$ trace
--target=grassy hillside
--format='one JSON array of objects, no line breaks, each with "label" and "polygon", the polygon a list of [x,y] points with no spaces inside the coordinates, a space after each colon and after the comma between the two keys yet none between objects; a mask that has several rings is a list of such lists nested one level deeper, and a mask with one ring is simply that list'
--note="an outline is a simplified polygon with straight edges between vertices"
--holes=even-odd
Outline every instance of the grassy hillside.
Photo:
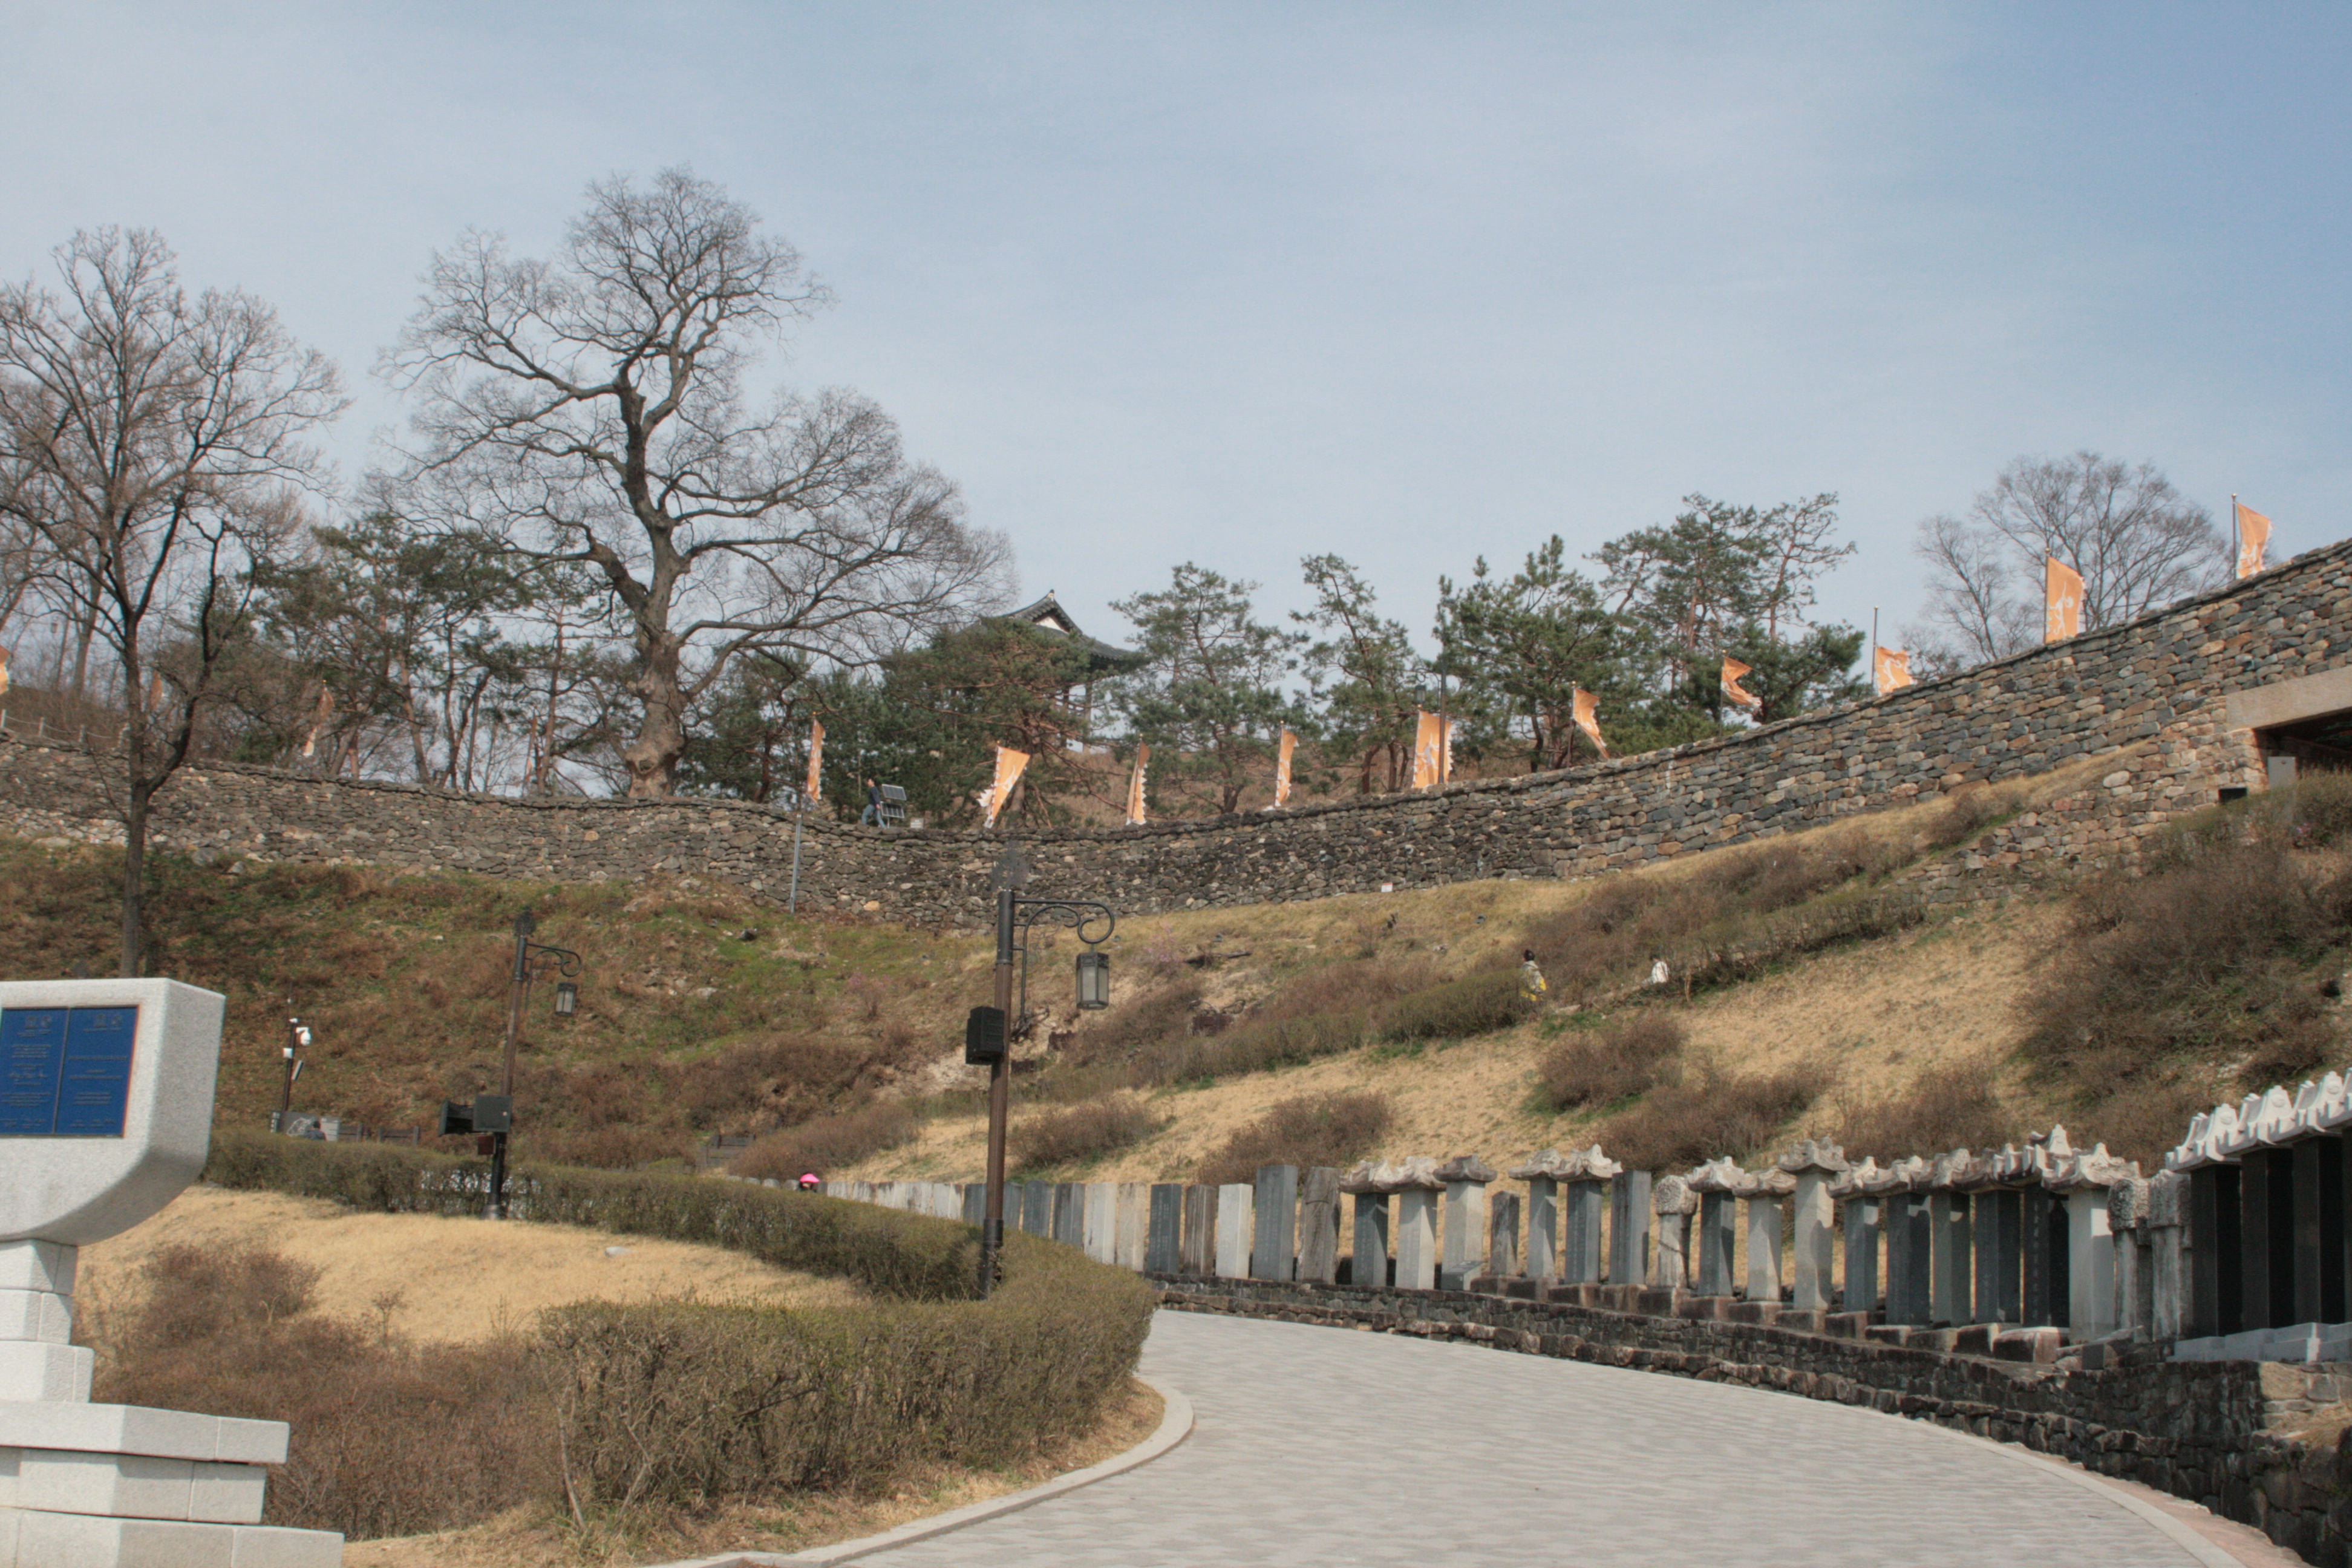
[{"label": "grassy hillside", "polygon": [[[1041,1176],[1182,1180],[1268,1158],[1477,1151],[1492,1158],[1587,1140],[1662,1168],[1706,1153],[1757,1154],[1800,1132],[1828,1133],[1879,1156],[2002,1141],[2063,1119],[2075,1135],[2149,1160],[2212,1098],[2337,1064],[2352,889],[2337,843],[2352,827],[2352,794],[2326,783],[2193,819],[2165,836],[2152,875],[1956,912],[1923,906],[1911,874],[2080,781],[2068,773],[1588,882],[1486,881],[1399,893],[1123,919],[1113,947],[1116,1005],[1097,1016],[1072,1010],[1069,934],[1040,931],[1030,990],[1042,1026],[1017,1048],[1015,1157]],[[276,1105],[279,1034],[289,997],[319,1037],[297,1107],[406,1125],[495,1081],[513,911],[532,902],[543,938],[583,953],[581,1016],[562,1023],[537,995],[519,1087],[523,1152],[615,1165],[679,1159],[712,1131],[767,1134],[747,1169],[968,1179],[981,1169],[980,1074],[961,1064],[961,1016],[989,991],[987,938],[836,917],[801,920],[697,879],[539,887],[478,878],[165,863],[156,900],[161,972],[229,994],[219,1118],[250,1126]],[[0,843],[0,872],[20,894],[0,923],[0,973],[32,976],[101,968],[112,920],[108,855]],[[1538,1006],[1519,995],[1518,955],[1533,948],[1551,987]],[[1643,983],[1664,956],[1671,984]]]}]

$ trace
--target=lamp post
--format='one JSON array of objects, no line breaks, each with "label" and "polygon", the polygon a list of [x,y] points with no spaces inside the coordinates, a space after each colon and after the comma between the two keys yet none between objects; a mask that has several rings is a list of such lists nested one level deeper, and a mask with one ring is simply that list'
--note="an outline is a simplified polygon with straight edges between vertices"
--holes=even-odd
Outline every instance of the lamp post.
[{"label": "lamp post", "polygon": [[[1086,946],[1076,965],[1077,1005],[1084,1011],[1108,1006],[1109,960],[1098,948],[1115,930],[1116,912],[1099,901],[1024,898],[1008,885],[997,891],[994,1006],[973,1009],[967,1026],[967,1062],[984,1062],[991,1068],[985,1204],[979,1287],[983,1299],[992,1291],[1003,1241],[1011,1040],[1025,1036],[1029,1026],[1026,994],[1028,929],[1042,920],[1071,927]],[[1015,1013],[1015,954],[1019,955],[1018,1009]]]},{"label": "lamp post", "polygon": [[530,989],[538,972],[548,969],[563,977],[557,984],[554,1010],[558,1016],[570,1017],[576,1015],[578,986],[571,977],[581,973],[582,960],[577,952],[531,942],[537,925],[532,909],[526,907],[513,921],[515,944],[509,1013],[504,1044],[500,1106],[485,1108],[477,1098],[476,1108],[480,1120],[494,1121],[489,1214],[493,1218],[506,1218],[505,1190],[507,1151],[518,1050]]},{"label": "lamp post", "polygon": [[287,1022],[287,1043],[281,1047],[283,1068],[280,1109],[273,1123],[272,1131],[283,1131],[290,1113],[291,1093],[301,1065],[297,1055],[299,1049],[307,1048],[311,1041],[311,1031],[290,1010],[292,1001],[289,1000],[289,1014]]}]

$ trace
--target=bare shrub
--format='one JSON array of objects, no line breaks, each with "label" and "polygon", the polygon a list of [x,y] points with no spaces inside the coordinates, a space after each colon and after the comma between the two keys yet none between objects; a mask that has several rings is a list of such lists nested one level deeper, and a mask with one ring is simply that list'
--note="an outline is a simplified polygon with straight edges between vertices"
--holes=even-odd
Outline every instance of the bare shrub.
[{"label": "bare shrub", "polygon": [[1877,877],[1909,857],[1907,849],[1875,845],[1859,828],[1799,839],[1772,839],[1750,847],[1710,852],[1684,876],[1610,879],[1570,907],[1532,923],[1526,937],[1553,986],[1569,998],[1581,998],[1604,986],[1635,980],[1655,956],[1674,957],[1696,943],[1712,949],[1762,946],[1760,918],[1795,908],[1856,879]]},{"label": "bare shrub", "polygon": [[1722,1154],[1745,1161],[1767,1150],[1774,1139],[1821,1096],[1829,1079],[1822,1068],[1808,1066],[1767,1075],[1727,1077],[1710,1064],[1702,1064],[1676,1083],[1657,1089],[1601,1126],[1597,1138],[1609,1154],[1630,1168],[1656,1171],[1686,1168]]},{"label": "bare shrub", "polygon": [[2187,821],[2165,841],[2147,876],[2097,878],[2077,893],[2074,931],[2044,985],[2026,1000],[2026,1054],[2047,1069],[2088,1087],[2118,1083],[2182,1059],[2243,1060],[2249,1082],[2291,1079],[2335,1052],[2337,1031],[2319,1000],[2315,965],[2341,948],[2352,911],[2352,882],[2295,849],[2284,831],[2248,831],[2238,813],[2217,813]]},{"label": "bare shrub", "polygon": [[1883,1163],[1912,1155],[1927,1156],[1961,1148],[1979,1149],[2000,1146],[2021,1139],[2028,1130],[2022,1119],[2003,1106],[1996,1093],[1993,1068],[1989,1063],[1969,1061],[1924,1071],[1905,1093],[1841,1110],[1836,1137],[1851,1158],[1873,1157]]},{"label": "bare shrub", "polygon": [[2069,1121],[2070,1140],[2081,1148],[2103,1142],[2116,1156],[2139,1162],[2144,1171],[2158,1170],[2164,1153],[2180,1142],[2193,1115],[2210,1108],[2214,1097],[2210,1088],[2192,1076],[2147,1075],[2084,1103]]},{"label": "bare shrub", "polygon": [[1007,1147],[1014,1168],[1025,1171],[1087,1163],[1139,1142],[1159,1130],[1160,1123],[1139,1100],[1131,1095],[1115,1094],[1046,1112],[1032,1114],[1010,1129]]},{"label": "bare shrub", "polygon": [[730,1165],[732,1173],[753,1178],[796,1179],[801,1173],[842,1168],[914,1140],[921,1122],[912,1108],[898,1100],[880,1100],[860,1109],[817,1118],[756,1141]]},{"label": "bare shrub", "polygon": [[855,1084],[869,1056],[862,1047],[800,1036],[741,1042],[676,1069],[677,1099],[694,1126],[728,1131],[748,1131],[806,1118],[836,1103]]},{"label": "bare shrub", "polygon": [[1661,1012],[1643,1012],[1619,1024],[1560,1041],[1538,1064],[1538,1082],[1543,1100],[1555,1111],[1569,1111],[1590,1106],[1607,1106],[1679,1079],[1687,1034],[1681,1021]]},{"label": "bare shrub", "polygon": [[1402,1040],[1462,1038],[1507,1027],[1534,1014],[1538,1004],[1524,993],[1522,978],[1515,969],[1485,971],[1405,994],[1381,1007],[1376,1016],[1379,1031],[1390,1038]]},{"label": "bare shrub", "polygon": [[366,1538],[415,1533],[470,1524],[552,1491],[546,1441],[552,1416],[517,1342],[408,1348],[380,1329],[309,1310],[318,1270],[268,1248],[213,1249],[182,1247],[163,1249],[144,1268],[144,1304],[108,1328],[99,1343],[98,1397],[105,1401],[289,1422],[294,1429],[289,1462],[271,1476],[264,1521]]},{"label": "bare shrub", "polygon": [[1262,1165],[1286,1163],[1302,1167],[1347,1165],[1371,1153],[1393,1120],[1387,1097],[1376,1092],[1331,1092],[1279,1100],[1254,1121],[1235,1131],[1202,1163],[1194,1180],[1212,1184],[1249,1182]]},{"label": "bare shrub", "polygon": [[1183,974],[1171,984],[1153,988],[1108,1010],[1100,1020],[1081,1030],[1066,1054],[1071,1062],[1086,1065],[1131,1061],[1150,1047],[1167,1040],[1181,1038],[1190,1033],[1192,1018],[1201,1005],[1202,991],[1198,979]]}]

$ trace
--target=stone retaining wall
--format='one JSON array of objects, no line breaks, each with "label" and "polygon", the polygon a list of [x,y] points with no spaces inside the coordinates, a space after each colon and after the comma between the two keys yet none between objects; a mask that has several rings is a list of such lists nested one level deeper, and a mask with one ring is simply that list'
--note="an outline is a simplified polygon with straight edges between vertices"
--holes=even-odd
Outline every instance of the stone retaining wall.
[{"label": "stone retaining wall", "polygon": [[2332,1442],[2308,1447],[2278,1430],[2316,1405],[2338,1403],[2352,1387],[2352,1367],[2163,1361],[2161,1346],[2139,1346],[2121,1364],[2095,1370],[2012,1363],[1755,1325],[1643,1315],[1469,1293],[1171,1278],[1160,1279],[1163,1307],[1411,1335],[1765,1388],[1918,1418],[2062,1457],[2101,1473],[2139,1480],[2260,1529],[2315,1563],[2342,1568],[2352,1536],[2352,1468]]},{"label": "stone retaining wall", "polygon": [[[2231,697],[2352,666],[2352,543],[2344,543],[2137,621],[1864,702],[1843,705],[1733,737],[1569,771],[1235,817],[1024,836],[1024,848],[1039,890],[1104,897],[1131,911],[1239,904],[1496,877],[1580,877],[1939,796],[1965,784],[2032,777],[2089,757],[2113,761],[2069,806],[2005,828],[1952,879],[2033,860],[2054,868],[2122,853],[2173,816],[2212,801],[2220,785],[2261,785],[2252,733],[2232,712]],[[184,770],[158,801],[157,841],[190,851],[273,860],[343,861],[561,879],[628,879],[659,871],[709,873],[780,899],[793,878],[794,824],[786,812],[733,802],[509,799],[368,782],[329,782],[217,763]],[[802,843],[801,895],[820,907],[864,908],[925,923],[977,920],[1007,835],[927,830],[888,833],[812,820]],[[100,842],[120,835],[108,812],[104,758],[12,735],[0,742],[0,831]]]}]

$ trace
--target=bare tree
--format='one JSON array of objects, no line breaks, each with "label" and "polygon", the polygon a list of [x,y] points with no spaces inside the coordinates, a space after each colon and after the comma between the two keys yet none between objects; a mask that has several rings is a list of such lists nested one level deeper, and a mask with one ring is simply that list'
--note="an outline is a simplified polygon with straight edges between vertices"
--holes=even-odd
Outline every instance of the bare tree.
[{"label": "bare tree", "polygon": [[105,229],[79,234],[55,253],[58,289],[30,281],[0,289],[0,508],[36,540],[44,580],[74,620],[90,628],[114,657],[123,718],[118,804],[126,834],[121,964],[126,977],[142,969],[144,852],[151,801],[184,761],[215,673],[245,629],[250,564],[296,526],[299,488],[320,480],[320,458],[304,437],[344,407],[333,365],[289,338],[268,306],[243,293],[186,294],[169,247],[152,231]]},{"label": "bare tree", "polygon": [[907,461],[893,421],[874,404],[849,391],[778,395],[757,412],[747,407],[741,384],[753,346],[828,301],[788,243],[758,237],[752,213],[680,168],[662,173],[642,192],[623,177],[597,183],[554,260],[511,258],[499,237],[473,233],[434,260],[421,308],[385,362],[388,375],[421,396],[408,479],[441,516],[487,531],[541,563],[588,563],[606,579],[630,621],[635,658],[627,686],[643,710],[636,735],[622,749],[632,796],[668,795],[685,746],[688,709],[737,654],[755,648],[818,662],[861,663],[969,616],[995,596],[1006,552],[1000,537],[967,527],[955,487],[934,470]]},{"label": "bare tree", "polygon": [[2084,580],[2083,625],[2085,630],[2114,625],[2228,580],[2229,543],[2204,508],[2186,500],[2151,463],[2133,467],[2083,450],[2060,458],[2021,458],[2010,463],[1960,519],[1943,514],[1922,521],[1914,552],[1929,564],[1928,596],[1922,621],[1906,631],[1938,671],[2001,658],[2032,645],[2042,624],[2041,598],[2044,558],[2054,557],[2080,573]]}]

